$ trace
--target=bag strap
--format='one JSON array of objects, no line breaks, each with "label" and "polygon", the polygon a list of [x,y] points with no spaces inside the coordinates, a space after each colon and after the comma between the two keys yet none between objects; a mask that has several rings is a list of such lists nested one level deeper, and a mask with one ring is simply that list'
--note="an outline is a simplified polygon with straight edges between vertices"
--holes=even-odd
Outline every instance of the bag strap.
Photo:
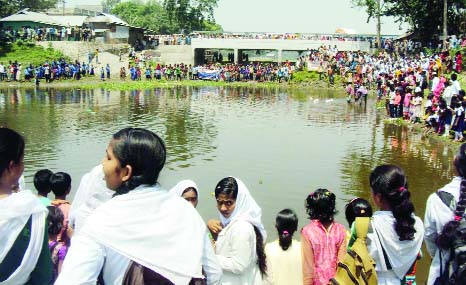
[{"label": "bag strap", "polygon": [[369,228],[370,218],[368,217],[357,217],[355,220],[356,237],[365,240],[367,237],[368,230]]}]

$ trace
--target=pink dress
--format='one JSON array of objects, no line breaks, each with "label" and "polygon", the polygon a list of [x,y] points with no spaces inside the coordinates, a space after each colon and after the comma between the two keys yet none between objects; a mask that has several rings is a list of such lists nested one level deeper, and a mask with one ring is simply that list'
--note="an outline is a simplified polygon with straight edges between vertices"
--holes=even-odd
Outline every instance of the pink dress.
[{"label": "pink dress", "polygon": [[346,252],[346,231],[344,226],[335,222],[326,230],[319,220],[311,220],[310,224],[306,226],[302,229],[302,235],[303,271],[304,284],[321,285],[327,285],[330,279],[334,277],[338,261],[342,259]]}]

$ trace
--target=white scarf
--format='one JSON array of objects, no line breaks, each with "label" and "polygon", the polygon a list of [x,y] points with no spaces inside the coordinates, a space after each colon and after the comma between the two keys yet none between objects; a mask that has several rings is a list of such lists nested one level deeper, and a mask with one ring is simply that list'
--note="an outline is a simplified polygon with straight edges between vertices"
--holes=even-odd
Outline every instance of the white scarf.
[{"label": "white scarf", "polygon": [[376,265],[376,270],[381,271],[388,271],[383,252],[384,249],[393,271],[399,279],[402,279],[406,274],[416,259],[422,245],[424,233],[423,222],[415,215],[415,223],[414,227],[416,231],[413,240],[400,241],[399,236],[396,232],[394,226],[396,221],[391,211],[376,211],[372,218],[372,226],[374,230],[374,235],[375,245],[377,249],[378,259],[381,263]]},{"label": "white scarf", "polygon": [[31,233],[29,244],[19,267],[4,281],[0,283],[2,285],[10,285],[25,284],[28,280],[31,273],[36,266],[42,247],[44,241],[45,223],[47,215],[47,209],[41,203],[38,198],[29,191],[24,190],[17,193],[13,193],[8,197],[0,200],[0,237],[0,262],[2,262],[12,247],[18,236],[26,224],[29,218],[32,216]]},{"label": "white scarf", "polygon": [[70,208],[69,219],[69,223],[74,226],[75,233],[79,231],[91,213],[99,206],[110,199],[115,192],[107,188],[104,180],[103,165],[98,165],[91,170],[90,172],[85,174],[82,178]]},{"label": "white scarf", "polygon": [[197,197],[199,201],[199,191],[197,186],[195,182],[191,180],[183,180],[179,182],[173,187],[173,188],[169,190],[169,192],[174,194],[177,196],[181,197],[184,191],[188,188],[194,188],[196,191]]},{"label": "white scarf", "polygon": [[196,210],[182,199],[171,194],[157,186],[151,186],[143,185],[127,193],[113,198],[96,209],[78,234],[88,235],[98,242],[112,249],[122,255],[160,274],[176,284],[188,284],[192,277],[203,277],[197,275],[202,264],[201,260],[204,244],[204,239],[206,235],[206,225]]},{"label": "white scarf", "polygon": [[235,208],[233,212],[228,219],[226,218],[219,212],[220,219],[223,226],[227,226],[231,222],[237,220],[241,220],[246,221],[257,227],[260,231],[264,241],[266,240],[267,236],[265,229],[261,221],[261,209],[256,202],[243,182],[237,178],[232,177],[236,180],[238,187],[238,194],[236,199]]}]

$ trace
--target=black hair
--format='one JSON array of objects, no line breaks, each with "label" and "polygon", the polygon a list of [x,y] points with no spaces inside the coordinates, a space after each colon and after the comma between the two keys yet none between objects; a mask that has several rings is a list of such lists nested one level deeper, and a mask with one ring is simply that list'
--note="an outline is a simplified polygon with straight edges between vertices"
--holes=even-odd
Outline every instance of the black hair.
[{"label": "black hair", "polygon": [[236,180],[232,177],[226,177],[219,181],[215,188],[215,196],[217,199],[220,194],[224,194],[228,196],[230,196],[236,200],[238,193],[238,185]]},{"label": "black hair", "polygon": [[197,197],[198,195],[198,193],[196,188],[192,187],[189,187],[185,189],[184,190],[181,195],[182,195],[190,191],[194,191],[196,194]]},{"label": "black hair", "polygon": [[454,72],[451,76],[451,78],[453,81],[457,80],[457,76]]},{"label": "black hair", "polygon": [[458,152],[456,155],[453,163],[457,173],[462,179],[460,186],[460,194],[458,203],[454,213],[455,219],[449,222],[443,227],[442,231],[437,240],[437,245],[441,248],[445,249],[449,249],[453,243],[456,237],[458,227],[460,226],[460,222],[464,215],[466,204],[466,143],[463,143],[460,147]]},{"label": "black hair", "polygon": [[51,186],[50,179],[53,174],[52,170],[46,169],[43,169],[39,170],[35,173],[33,182],[35,187],[38,192],[38,193],[46,195],[51,192]]},{"label": "black hair", "polygon": [[153,185],[157,183],[159,175],[166,161],[166,148],[162,139],[156,134],[148,130],[140,128],[126,128],[119,131],[113,135],[114,144],[113,147],[113,153],[120,163],[121,167],[129,165],[132,167],[132,175],[130,179],[122,184],[116,191],[115,195],[125,194],[139,186],[144,184]]},{"label": "black hair", "polygon": [[335,208],[336,198],[335,194],[326,189],[318,189],[307,196],[305,205],[307,214],[311,220],[317,219],[322,223],[330,223],[334,221],[334,216],[337,212]]},{"label": "black hair", "polygon": [[350,228],[354,221],[355,221],[356,217],[372,217],[373,212],[370,203],[366,200],[362,198],[356,198],[352,200],[345,206],[345,216]]},{"label": "black hair", "polygon": [[262,277],[266,276],[267,274],[267,265],[266,260],[267,260],[265,251],[264,246],[264,240],[262,235],[259,229],[255,226],[253,226],[256,238],[256,252],[257,258],[258,258],[256,263],[259,267]]},{"label": "black hair", "polygon": [[50,180],[50,187],[55,196],[62,196],[66,195],[69,190],[71,186],[71,177],[68,173],[62,172],[58,172],[51,175]]},{"label": "black hair", "polygon": [[47,220],[47,224],[48,232],[49,236],[55,236],[59,234],[62,229],[63,226],[64,216],[62,212],[58,207],[52,206],[47,206],[48,212]]},{"label": "black hair", "polygon": [[25,144],[24,139],[21,135],[14,131],[8,128],[0,128],[0,177],[3,175],[4,171],[8,169],[9,165],[12,160],[16,164],[20,163],[24,153]]},{"label": "black hair", "polygon": [[413,216],[414,210],[414,206],[410,199],[410,194],[406,177],[403,170],[399,167],[394,165],[380,165],[373,170],[370,175],[370,184],[372,191],[376,194],[381,194],[382,198],[387,202],[390,207],[394,217],[396,219],[395,226],[395,232],[399,235],[399,241],[409,240],[413,240],[416,232],[415,227],[414,229],[415,220]]},{"label": "black hair", "polygon": [[[226,177],[219,181],[215,188],[215,196],[217,199],[220,194],[224,194],[237,200],[238,190],[238,184],[235,178],[231,177]],[[257,264],[262,276],[267,275],[267,271],[266,256],[264,246],[264,239],[260,231],[257,227],[253,225],[254,230],[256,238],[256,246]]]},{"label": "black hair", "polygon": [[296,214],[293,210],[289,209],[283,209],[277,214],[276,219],[276,228],[278,232],[279,242],[280,247],[285,251],[291,246],[292,242],[292,238],[294,233],[297,229],[298,223],[298,218]]}]

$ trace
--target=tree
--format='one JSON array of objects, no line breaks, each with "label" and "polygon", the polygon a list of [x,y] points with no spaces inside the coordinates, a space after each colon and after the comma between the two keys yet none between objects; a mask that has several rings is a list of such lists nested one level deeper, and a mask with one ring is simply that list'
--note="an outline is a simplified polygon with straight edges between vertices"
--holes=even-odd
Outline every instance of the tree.
[{"label": "tree", "polygon": [[118,16],[125,21],[132,25],[141,27],[152,30],[157,33],[163,34],[168,33],[172,33],[174,30],[174,28],[170,26],[167,14],[164,8],[155,0],[150,0],[146,4],[134,2],[127,2],[121,3],[117,5],[112,9],[112,13]]},{"label": "tree", "polygon": [[218,0],[164,0],[163,5],[167,13],[171,25],[178,28],[178,32],[187,32],[197,30],[203,30],[207,27],[204,25],[205,21],[212,24],[215,24],[214,17],[214,9],[217,5]]},{"label": "tree", "polygon": [[[396,22],[401,23],[409,23],[411,31],[415,32],[420,39],[424,42],[429,41],[433,36],[442,34],[442,30],[444,17],[444,5],[446,0],[381,0],[381,6],[379,15],[384,16],[391,16],[395,18]],[[466,7],[466,0],[447,0],[447,34],[459,34],[461,25],[464,20],[464,10]],[[377,15],[375,5],[378,0],[352,0],[353,3],[361,7],[365,7],[368,14],[368,19],[372,18]]]},{"label": "tree", "polygon": [[121,0],[104,0],[101,2],[103,7],[103,11],[106,13],[110,13],[114,7],[120,3],[121,3]]},{"label": "tree", "polygon": [[13,1],[9,0],[0,0],[0,18],[2,18],[18,12],[23,9],[28,8],[32,11],[43,11],[53,7],[57,4],[57,0],[17,0]]}]

